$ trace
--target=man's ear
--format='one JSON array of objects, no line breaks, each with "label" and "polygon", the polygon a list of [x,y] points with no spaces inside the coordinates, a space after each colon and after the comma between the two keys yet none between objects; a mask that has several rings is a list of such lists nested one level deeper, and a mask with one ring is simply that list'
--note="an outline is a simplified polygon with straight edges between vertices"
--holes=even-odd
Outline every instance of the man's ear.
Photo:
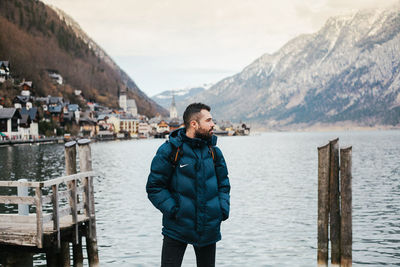
[{"label": "man's ear", "polygon": [[190,123],[190,126],[194,128],[195,130],[197,125],[198,124],[196,120],[192,120]]}]

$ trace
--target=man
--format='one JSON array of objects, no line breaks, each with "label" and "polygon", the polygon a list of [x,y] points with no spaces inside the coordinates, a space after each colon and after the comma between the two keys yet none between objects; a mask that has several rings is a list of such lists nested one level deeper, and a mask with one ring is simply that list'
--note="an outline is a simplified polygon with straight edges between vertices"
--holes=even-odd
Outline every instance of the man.
[{"label": "man", "polygon": [[215,266],[216,242],[221,239],[220,226],[221,222],[229,217],[230,199],[230,186],[226,164],[222,153],[216,146],[217,137],[213,135],[214,125],[210,111],[210,107],[201,103],[193,103],[186,108],[183,117],[185,128],[178,129],[170,134],[169,140],[160,146],[151,164],[151,170],[146,187],[148,197],[155,207],[163,213],[163,227],[162,232],[164,236],[161,260],[161,266],[181,266],[187,244],[192,244],[195,250],[197,267],[208,267]]}]

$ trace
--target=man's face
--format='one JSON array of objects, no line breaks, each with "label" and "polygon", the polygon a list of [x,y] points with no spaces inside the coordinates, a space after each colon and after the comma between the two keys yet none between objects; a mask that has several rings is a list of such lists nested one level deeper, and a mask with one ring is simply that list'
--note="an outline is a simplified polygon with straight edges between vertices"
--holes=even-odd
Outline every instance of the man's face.
[{"label": "man's face", "polygon": [[209,111],[208,111],[204,109],[200,112],[198,120],[196,120],[197,124],[195,131],[195,137],[198,138],[204,139],[206,140],[211,138],[212,137],[215,124],[214,123],[211,115]]}]

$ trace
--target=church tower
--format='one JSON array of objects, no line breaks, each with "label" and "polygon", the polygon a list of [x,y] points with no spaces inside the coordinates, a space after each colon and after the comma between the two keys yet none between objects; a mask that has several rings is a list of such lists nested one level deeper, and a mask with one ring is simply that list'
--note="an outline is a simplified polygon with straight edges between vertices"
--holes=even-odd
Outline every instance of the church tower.
[{"label": "church tower", "polygon": [[119,92],[119,104],[120,108],[124,110],[126,113],[127,109],[127,99],[126,90],[122,90],[120,91]]},{"label": "church tower", "polygon": [[172,92],[172,102],[169,110],[170,112],[170,119],[174,119],[179,117],[178,116],[175,102],[174,94]]}]

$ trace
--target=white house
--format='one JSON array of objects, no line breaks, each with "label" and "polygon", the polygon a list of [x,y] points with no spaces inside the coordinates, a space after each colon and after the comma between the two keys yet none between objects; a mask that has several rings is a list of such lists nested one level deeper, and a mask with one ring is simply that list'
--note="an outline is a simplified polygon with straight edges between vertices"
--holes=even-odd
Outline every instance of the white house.
[{"label": "white house", "polygon": [[130,136],[131,137],[136,138],[138,137],[139,125],[139,120],[136,118],[132,116],[126,115],[128,116],[121,116],[120,119],[120,127],[119,125],[120,132],[128,132]]},{"label": "white house", "polygon": [[21,116],[20,126],[21,138],[24,139],[35,139],[39,138],[38,116],[38,111],[36,107],[33,107],[29,108],[28,106],[25,108],[21,108],[20,112]]},{"label": "white house", "polygon": [[21,117],[20,113],[17,109],[13,108],[1,108],[0,111],[0,131],[2,134],[2,136],[5,135],[10,139],[20,139],[21,134],[19,130],[19,125]]},{"label": "white house", "polygon": [[159,122],[156,127],[156,132],[159,133],[163,133],[168,132],[170,131],[168,123],[165,121],[163,120]]},{"label": "white house", "polygon": [[119,114],[109,114],[107,115],[108,117],[107,122],[113,124],[114,133],[118,134],[120,131],[120,118]]},{"label": "white house", "polygon": [[139,138],[148,138],[150,135],[151,130],[152,130],[150,125],[146,122],[144,121],[140,121],[142,122],[139,122],[138,132],[139,134]]}]

